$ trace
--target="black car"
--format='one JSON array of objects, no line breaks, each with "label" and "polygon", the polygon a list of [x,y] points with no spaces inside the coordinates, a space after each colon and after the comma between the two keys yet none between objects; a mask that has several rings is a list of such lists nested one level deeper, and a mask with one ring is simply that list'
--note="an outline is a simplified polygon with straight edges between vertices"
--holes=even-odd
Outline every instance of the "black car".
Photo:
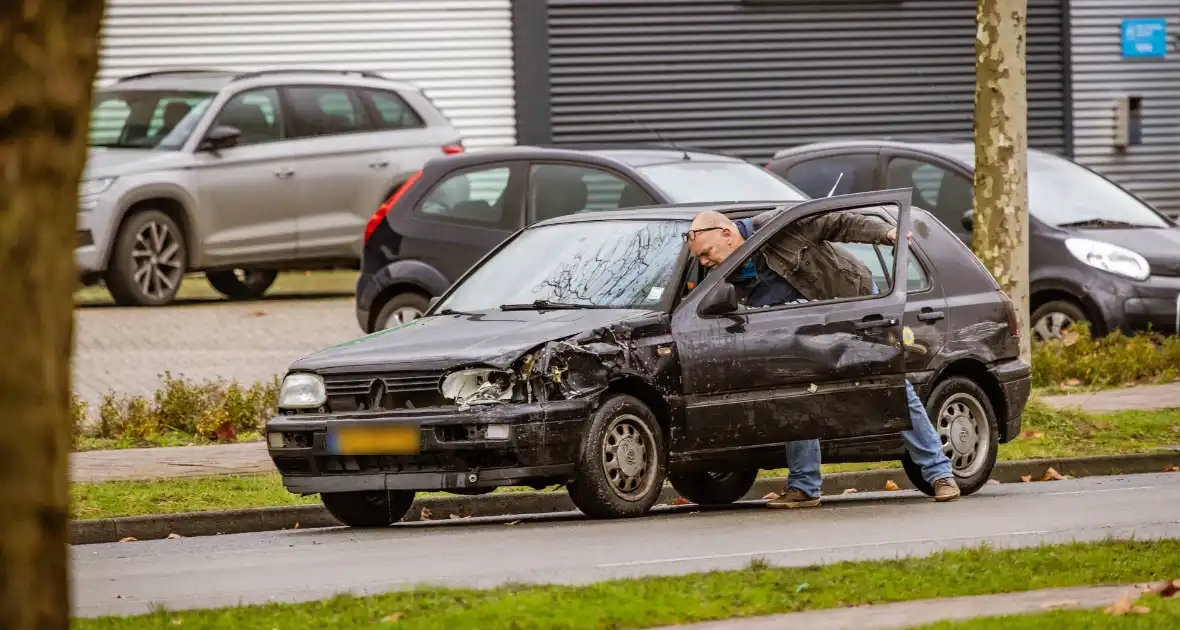
[{"label": "black car", "polygon": [[356,316],[365,333],[401,324],[423,314],[431,297],[440,295],[463,272],[496,245],[527,224],[568,214],[674,203],[759,201],[763,202],[800,201],[807,198],[800,191],[749,162],[719,154],[648,147],[592,149],[515,147],[481,151],[434,159],[397,190],[373,216],[366,231],[361,273],[356,290]]},{"label": "black car", "polygon": [[[1015,308],[975,257],[949,230],[925,212],[909,210],[910,190],[895,190],[782,204],[783,211],[718,267],[708,273],[689,252],[684,236],[694,214],[710,208],[741,218],[777,207],[751,204],[690,205],[566,215],[524,228],[471,268],[419,319],[329,348],[293,363],[281,386],[278,415],[267,426],[268,450],[289,492],[320,495],[330,512],[348,526],[383,526],[401,520],[418,490],[479,495],[500,486],[566,484],[575,505],[593,518],[643,515],[656,501],[666,476],[682,495],[699,504],[722,504],[740,500],[750,489],[759,470],[784,467],[786,441],[821,438],[826,462],[901,460],[913,484],[930,495],[933,491],[905,454],[899,431],[910,427],[905,378],[917,388],[943,441],[964,495],[983,487],[995,463],[998,444],[1017,438],[1030,388],[1030,366],[1020,360]],[[730,275],[777,231],[802,218],[836,210],[862,212],[913,234],[912,245],[889,246],[841,243],[869,267],[882,291],[877,295],[750,309],[737,302]]]},{"label": "black car", "polygon": [[[1129,192],[1094,171],[1050,153],[1030,149],[1028,156],[1029,235],[1031,319],[1034,339],[1056,338],[1075,321],[1088,321],[1097,336],[1118,330],[1129,333],[1148,329],[1165,334],[1176,334],[1180,317],[1180,227]],[[912,205],[927,209],[970,244],[972,227],[974,148],[972,143],[908,143],[880,140],[856,140],[810,144],[778,152],[766,167],[810,194],[844,193],[906,187],[913,189]]]}]

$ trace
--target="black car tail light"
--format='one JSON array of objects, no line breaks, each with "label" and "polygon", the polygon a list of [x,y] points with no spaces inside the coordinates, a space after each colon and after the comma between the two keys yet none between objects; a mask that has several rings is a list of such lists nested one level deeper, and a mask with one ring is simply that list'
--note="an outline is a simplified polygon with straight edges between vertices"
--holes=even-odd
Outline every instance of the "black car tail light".
[{"label": "black car tail light", "polygon": [[1020,336],[1021,333],[1018,316],[1014,303],[1006,293],[1001,290],[997,291],[1004,305],[1007,316],[1010,329],[1013,336]]},{"label": "black car tail light", "polygon": [[389,199],[382,204],[372,216],[367,224],[364,236],[364,241],[367,242],[376,228],[400,198],[421,176],[424,171],[420,170],[404,182]]}]

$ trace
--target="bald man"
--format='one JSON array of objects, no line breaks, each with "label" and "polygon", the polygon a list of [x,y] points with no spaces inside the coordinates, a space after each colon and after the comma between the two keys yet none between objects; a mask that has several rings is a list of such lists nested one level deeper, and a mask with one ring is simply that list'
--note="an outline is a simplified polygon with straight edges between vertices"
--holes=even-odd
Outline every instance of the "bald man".
[{"label": "bald man", "polygon": [[[775,306],[790,303],[864,296],[878,293],[870,271],[846,250],[833,246],[832,241],[892,245],[896,240],[896,230],[881,221],[853,213],[835,212],[802,219],[788,226],[765,243],[764,247],[733,274],[731,280],[747,307]],[[908,379],[906,385],[912,428],[901,433],[912,460],[921,468],[923,478],[934,487],[936,502],[952,501],[960,496],[949,459],[943,451],[941,441]],[[718,266],[740,247],[753,232],[770,222],[780,211],[772,210],[750,218],[733,221],[718,212],[708,211],[696,215],[686,236],[692,254],[708,269]],[[822,481],[820,445],[818,439],[787,443],[787,458],[789,473],[787,487],[782,496],[767,503],[770,508],[797,508],[819,506]]]}]

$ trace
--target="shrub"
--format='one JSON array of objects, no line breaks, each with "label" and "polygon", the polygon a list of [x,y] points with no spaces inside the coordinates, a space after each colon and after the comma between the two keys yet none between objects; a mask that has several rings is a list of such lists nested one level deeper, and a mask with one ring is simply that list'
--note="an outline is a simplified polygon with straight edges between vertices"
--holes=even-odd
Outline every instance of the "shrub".
[{"label": "shrub", "polygon": [[1118,331],[1097,339],[1091,336],[1087,325],[1083,323],[1066,332],[1062,339],[1039,344],[1033,348],[1033,384],[1038,387],[1069,386],[1117,386],[1144,381],[1165,382],[1175,380],[1180,373],[1180,337],[1145,333],[1128,336]]}]

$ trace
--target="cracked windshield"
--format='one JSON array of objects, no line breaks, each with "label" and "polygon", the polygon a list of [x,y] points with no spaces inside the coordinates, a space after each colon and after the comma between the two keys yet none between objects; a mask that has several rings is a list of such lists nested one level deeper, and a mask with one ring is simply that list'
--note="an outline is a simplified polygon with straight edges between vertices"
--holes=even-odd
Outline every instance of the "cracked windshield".
[{"label": "cracked windshield", "polygon": [[[462,283],[440,309],[467,312],[498,309],[504,306],[530,305],[538,300],[566,305],[606,308],[655,308],[678,270],[675,264],[683,243],[681,235],[688,227],[688,221],[654,221],[620,220],[546,226],[525,232],[492,258]],[[504,281],[515,276],[513,283]]]}]

